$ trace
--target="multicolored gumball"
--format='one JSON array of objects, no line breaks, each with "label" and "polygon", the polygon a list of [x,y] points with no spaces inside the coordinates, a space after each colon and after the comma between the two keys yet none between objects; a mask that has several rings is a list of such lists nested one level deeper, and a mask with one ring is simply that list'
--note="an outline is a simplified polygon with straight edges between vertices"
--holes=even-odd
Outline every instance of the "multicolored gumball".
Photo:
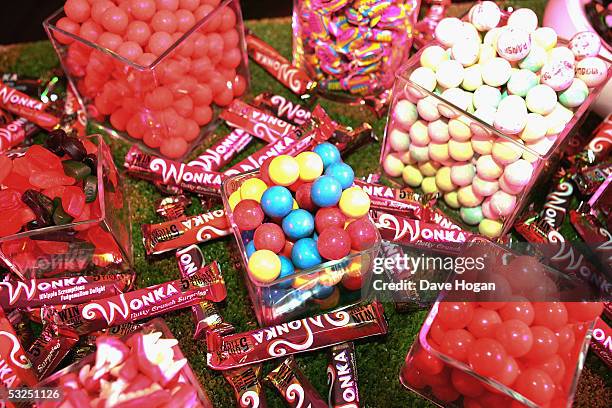
[{"label": "multicolored gumball", "polygon": [[328,207],[326,208],[322,208],[318,210],[315,216],[315,224],[316,230],[319,234],[326,229],[331,227],[335,227],[344,228],[347,219],[340,209],[336,207]]},{"label": "multicolored gumball", "polygon": [[364,217],[350,223],[346,228],[351,240],[351,249],[358,251],[362,251],[371,247],[378,239],[378,231],[376,227],[368,217]]},{"label": "multicolored gumball", "polygon": [[263,223],[255,231],[253,240],[256,250],[267,249],[275,253],[281,252],[285,245],[285,236],[283,230],[279,225],[272,223]]},{"label": "multicolored gumball", "polygon": [[313,152],[302,152],[296,156],[296,160],[298,164],[299,168],[299,178],[301,181],[308,182],[314,181],[317,178],[322,175],[324,166],[321,156]]},{"label": "multicolored gumball", "polygon": [[271,161],[268,169],[269,177],[273,183],[283,186],[289,186],[298,180],[300,173],[299,165],[296,159],[287,155],[281,155],[276,157]]},{"label": "multicolored gumball", "polygon": [[361,188],[356,186],[347,189],[343,191],[339,203],[339,207],[343,214],[350,218],[360,218],[366,215],[369,211],[371,202],[369,196]]}]

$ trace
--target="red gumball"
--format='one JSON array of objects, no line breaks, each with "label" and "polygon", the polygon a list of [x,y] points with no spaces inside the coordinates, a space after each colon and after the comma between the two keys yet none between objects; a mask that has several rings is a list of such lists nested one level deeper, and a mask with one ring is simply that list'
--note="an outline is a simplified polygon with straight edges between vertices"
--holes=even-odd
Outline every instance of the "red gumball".
[{"label": "red gumball", "polygon": [[[331,227],[335,227],[343,229],[346,221],[346,217],[339,208],[335,207],[326,207],[318,210],[315,216],[315,227],[318,233],[320,234],[325,230]],[[350,238],[350,232],[346,231],[349,235]],[[310,186],[309,189],[310,192]],[[299,200],[298,203],[299,206]]]},{"label": "red gumball", "polygon": [[533,340],[533,344],[529,351],[525,356],[525,358],[536,361],[541,361],[557,353],[559,346],[559,342],[557,337],[553,331],[546,327],[542,326],[532,326],[531,329]]},{"label": "red gumball", "polygon": [[467,302],[441,302],[438,308],[438,312],[436,319],[445,329],[460,329],[465,328],[472,319],[474,315],[474,307],[473,303]]},{"label": "red gumball", "polygon": [[282,229],[279,225],[272,223],[264,223],[255,229],[254,238],[254,242],[256,250],[261,250],[265,249],[273,251],[275,253],[281,252],[285,246],[286,240]]},{"label": "red gumball", "polygon": [[[268,157],[262,164],[260,167],[260,173],[259,177],[269,186],[273,186],[275,183],[272,182],[269,176],[269,171],[268,171],[271,161],[275,158],[273,157]],[[304,208],[301,206],[300,204],[300,208]],[[299,206],[299,202],[298,200],[298,204]]]},{"label": "red gumball", "polygon": [[331,260],[336,260],[341,259],[349,254],[351,249],[350,238],[349,234],[341,228],[337,227],[329,227],[320,233],[317,243],[317,247],[321,256],[326,259]]},{"label": "red gumball", "polygon": [[468,351],[475,340],[475,338],[471,333],[464,329],[457,329],[455,330],[450,330],[446,331],[445,335],[440,344],[439,351],[459,361],[467,362]]},{"label": "red gumball", "polygon": [[471,367],[478,373],[485,376],[491,376],[503,370],[505,366],[507,355],[502,345],[496,340],[486,338],[482,338],[474,341],[468,354],[468,361]]},{"label": "red gumball", "polygon": [[291,259],[291,255],[294,244],[294,242],[287,240],[286,240],[283,248],[281,254],[289,259]]},{"label": "red gumball", "polygon": [[416,352],[411,364],[424,374],[429,375],[435,375],[440,373],[444,368],[444,363],[439,359],[433,355],[429,353],[424,349],[421,349]]},{"label": "red gumball", "polygon": [[[314,212],[317,207],[313,202],[311,198],[311,191],[312,183],[304,183],[296,190],[295,194],[295,198],[297,202],[299,207],[306,210],[310,212]],[[316,226],[316,219],[315,224]]]},{"label": "red gumball", "polygon": [[345,274],[342,279],[342,284],[347,290],[354,291],[359,290],[362,286],[363,282],[363,278],[362,275],[358,274],[355,275]]},{"label": "red gumball", "polygon": [[453,368],[451,372],[451,381],[456,390],[462,394],[467,397],[474,398],[480,396],[484,391],[484,387],[481,382],[474,377],[458,369]]},{"label": "red gumball", "polygon": [[599,302],[566,302],[565,306],[567,310],[570,322],[585,322],[593,320],[601,314],[603,310],[603,303]]},{"label": "red gumball", "polygon": [[264,217],[264,213],[259,203],[254,200],[249,199],[245,200],[241,200],[236,206],[233,211],[234,220],[239,228],[240,230],[247,231],[256,229],[263,221]]},{"label": "red gumball", "polygon": [[346,229],[350,236],[352,248],[358,251],[364,250],[372,246],[376,241],[378,236],[376,228],[367,216],[352,222]]},{"label": "red gumball", "polygon": [[300,186],[304,184],[304,183],[302,180],[298,179],[297,181],[287,187],[289,190],[295,193],[299,188]]},{"label": "red gumball", "polygon": [[555,388],[554,382],[546,372],[542,370],[534,368],[529,368],[519,375],[514,386],[515,389],[525,397],[539,405],[544,405],[550,401],[554,396]]}]

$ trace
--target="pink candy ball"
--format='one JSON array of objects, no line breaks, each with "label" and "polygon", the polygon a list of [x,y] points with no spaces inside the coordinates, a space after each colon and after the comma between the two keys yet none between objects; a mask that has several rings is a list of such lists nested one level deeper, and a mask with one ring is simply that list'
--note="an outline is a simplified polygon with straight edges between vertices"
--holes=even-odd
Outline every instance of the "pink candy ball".
[{"label": "pink candy ball", "polygon": [[503,191],[498,191],[491,196],[490,205],[492,212],[502,217],[511,215],[513,211],[516,206],[516,196],[507,193]]}]

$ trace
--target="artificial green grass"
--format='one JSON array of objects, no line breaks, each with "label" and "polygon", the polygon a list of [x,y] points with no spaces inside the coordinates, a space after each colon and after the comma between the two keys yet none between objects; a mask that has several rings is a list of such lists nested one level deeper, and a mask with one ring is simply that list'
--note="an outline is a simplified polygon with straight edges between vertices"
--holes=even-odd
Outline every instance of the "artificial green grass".
[{"label": "artificial green grass", "polygon": [[[426,311],[404,314],[397,314],[391,304],[384,304],[389,323],[389,332],[386,337],[357,342],[356,350],[361,400],[366,407],[407,407],[432,406],[429,402],[403,388],[399,382],[399,372],[407,352],[421,327]],[[134,268],[138,275],[137,286],[143,287],[178,278],[178,270],[173,254],[153,260],[145,258],[140,229],[140,224],[161,222],[155,212],[153,202],[162,196],[151,183],[126,177],[125,184],[130,203],[134,249]],[[193,340],[193,325],[190,310],[164,315],[171,330],[180,342],[180,346],[215,406],[222,407],[236,406],[233,392],[220,373],[206,369],[205,342]],[[228,298],[221,308],[223,316],[241,332],[258,327],[243,280],[243,272],[235,267],[230,255],[233,236],[220,240],[201,245],[206,259],[219,261],[227,284]],[[42,76],[59,65],[49,42],[39,42],[0,50],[0,71],[10,71],[29,76]],[[612,396],[610,377],[605,366],[592,354],[587,360],[589,374],[577,397],[576,406],[587,407],[607,406]],[[288,19],[247,22],[247,26],[290,59],[291,53],[291,27]],[[370,121],[379,137],[383,135],[385,120],[375,118],[371,112],[363,108],[348,106],[326,101],[320,102],[339,123],[355,126],[364,121]],[[297,360],[304,373],[321,395],[327,396],[326,375],[326,351],[298,354]],[[358,177],[378,170],[380,143],[370,143],[345,159],[355,169]],[[296,97],[255,64],[251,63],[251,96],[267,90],[282,95],[297,103]],[[122,167],[125,154],[130,146],[121,141],[109,140],[117,166]],[[507,2],[516,7],[533,6],[541,17],[545,2],[541,0]],[[268,406],[281,407],[284,403],[274,391],[266,389]],[[207,210],[193,197],[194,204],[188,209],[191,215]],[[254,142],[235,162],[262,146],[262,142]],[[454,8],[454,14],[459,14],[470,6],[464,3]],[[214,142],[209,141],[194,152],[193,156]],[[264,365],[264,374],[271,370],[274,363]],[[228,130],[222,126],[216,134],[221,135]]]}]

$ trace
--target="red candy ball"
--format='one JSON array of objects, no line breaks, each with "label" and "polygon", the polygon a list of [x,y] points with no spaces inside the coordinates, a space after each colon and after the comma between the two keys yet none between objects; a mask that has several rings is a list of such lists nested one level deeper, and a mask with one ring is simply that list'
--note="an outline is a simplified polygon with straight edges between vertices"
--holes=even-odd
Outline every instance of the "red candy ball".
[{"label": "red candy ball", "polygon": [[499,315],[496,311],[479,307],[475,309],[472,320],[468,323],[467,329],[477,338],[481,338],[486,337],[493,338],[498,327],[502,321]]},{"label": "red candy ball", "polygon": [[249,199],[245,200],[241,200],[236,206],[233,211],[234,220],[240,230],[247,231],[256,229],[257,227],[261,225],[264,219],[264,213],[259,203],[254,200]]},{"label": "red candy ball", "polygon": [[99,24],[102,24],[103,16],[107,9],[115,7],[114,3],[108,0],[98,0],[100,1],[93,2],[91,6],[90,14],[93,21]]},{"label": "red candy ball", "polygon": [[129,18],[125,11],[118,7],[108,7],[102,15],[101,23],[104,28],[109,31],[121,35],[124,33],[127,28],[129,22]]},{"label": "red candy ball", "polygon": [[142,46],[146,45],[151,35],[151,31],[149,26],[147,23],[140,21],[133,21],[128,25],[125,37],[127,40],[135,42]]},{"label": "red candy ball", "polygon": [[536,361],[541,361],[554,354],[557,353],[559,345],[558,339],[553,331],[546,327],[542,326],[531,326],[531,330],[533,338],[533,344],[529,352],[524,357]]},{"label": "red candy ball", "polygon": [[188,148],[187,142],[183,138],[177,137],[172,138],[168,138],[163,140],[160,147],[160,151],[162,155],[166,156],[171,159],[177,159],[183,156],[187,152]]},{"label": "red candy ball", "polygon": [[149,39],[148,46],[150,52],[158,56],[164,52],[172,45],[173,41],[172,36],[165,32],[157,32],[153,33]]},{"label": "red candy ball", "polygon": [[[295,193],[295,198],[297,202],[299,207],[308,211],[312,213],[316,210],[317,206],[313,202],[311,198],[311,191],[312,183],[304,183],[298,187]],[[315,227],[316,225],[316,216],[315,214]],[[317,232],[321,232],[318,230],[317,228]]]},{"label": "red candy ball", "polygon": [[568,312],[563,302],[535,302],[533,304],[535,315],[534,324],[544,326],[554,330],[562,328],[568,321]]},{"label": "red candy ball", "polygon": [[[315,223],[316,231],[320,234],[326,229],[331,227],[344,228],[346,220],[346,216],[336,207],[328,207],[326,208],[322,208],[318,210],[315,216]],[[298,206],[300,203],[298,200]]]},{"label": "red candy ball", "polygon": [[458,329],[456,330],[448,330],[445,334],[439,346],[439,351],[446,355],[463,362],[467,362],[468,351],[475,340],[474,336],[466,330],[462,329]]},{"label": "red candy ball", "polygon": [[484,392],[484,388],[481,382],[480,382],[474,377],[460,370],[453,368],[451,372],[451,381],[456,390],[466,397],[476,398]]},{"label": "red candy ball", "polygon": [[147,21],[151,19],[155,13],[157,9],[156,5],[155,0],[129,0],[131,7],[131,14],[138,19],[143,21]]},{"label": "red candy ball", "polygon": [[474,314],[474,305],[469,302],[441,302],[439,305],[438,312],[436,319],[445,329],[460,329],[465,328],[472,319]]},{"label": "red candy ball", "polygon": [[496,338],[502,345],[510,356],[515,357],[521,357],[527,354],[530,350],[533,344],[533,337],[530,328],[523,322],[520,320],[514,319],[505,321],[498,326],[496,333]]},{"label": "red candy ball", "polygon": [[500,317],[504,320],[517,319],[522,321],[529,326],[533,323],[535,316],[535,312],[532,304],[523,297],[515,296],[512,301],[506,303],[499,311]]},{"label": "red candy ball", "polygon": [[174,33],[178,26],[178,21],[174,13],[168,10],[159,10],[153,17],[151,21],[151,25],[152,29],[158,32]]},{"label": "red candy ball", "polygon": [[353,250],[361,251],[371,247],[376,241],[378,236],[376,227],[373,224],[368,217],[363,217],[350,223],[346,229],[351,238],[351,245]]},{"label": "red candy ball", "polygon": [[502,345],[496,340],[485,338],[477,339],[472,345],[468,354],[468,361],[472,368],[478,373],[485,376],[490,376],[495,374],[504,369],[507,355]]},{"label": "red candy ball", "polygon": [[176,11],[175,15],[177,20],[177,25],[178,31],[184,33],[188,31],[196,22],[195,17],[191,11],[182,9]]},{"label": "red candy ball", "polygon": [[429,353],[424,349],[420,349],[420,350],[416,352],[414,357],[411,363],[424,374],[431,375],[435,375],[441,372],[444,368],[444,364],[441,360]]},{"label": "red candy ball", "polygon": [[566,302],[565,304],[568,314],[569,318],[571,322],[585,322],[593,320],[601,314],[603,310],[603,303],[599,302]]},{"label": "red candy ball", "polygon": [[68,18],[76,22],[81,23],[86,21],[89,19],[91,10],[89,2],[86,0],[67,0],[64,6],[64,10]]},{"label": "red candy ball", "polygon": [[264,223],[255,230],[254,237],[254,243],[257,250],[267,249],[277,253],[281,252],[285,246],[286,240],[282,229],[279,225],[272,223]]},{"label": "red candy ball", "polygon": [[545,404],[553,398],[555,390],[555,387],[553,382],[549,375],[543,370],[532,368],[528,368],[518,376],[514,387],[517,391],[524,396],[537,404]]},{"label": "red candy ball", "polygon": [[336,260],[341,259],[349,254],[351,249],[349,234],[341,228],[337,227],[329,227],[322,231],[319,236],[317,243],[317,247],[321,256],[326,259],[331,260]]},{"label": "red candy ball", "polygon": [[179,0],[156,0],[157,9],[160,10],[164,10],[175,11],[178,9],[179,5]]}]

